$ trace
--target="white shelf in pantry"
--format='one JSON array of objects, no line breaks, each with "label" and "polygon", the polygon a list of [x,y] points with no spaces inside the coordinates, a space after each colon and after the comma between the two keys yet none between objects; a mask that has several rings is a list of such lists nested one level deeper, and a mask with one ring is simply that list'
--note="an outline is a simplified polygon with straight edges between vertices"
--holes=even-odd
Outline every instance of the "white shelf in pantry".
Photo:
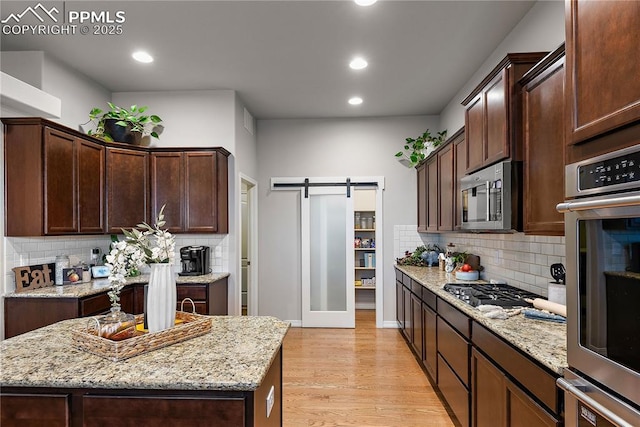
[{"label": "white shelf in pantry", "polygon": [[354,231],[357,232],[375,232],[375,228],[371,229],[355,228]]},{"label": "white shelf in pantry", "polygon": [[360,267],[356,266],[355,269],[358,270],[374,270],[377,268],[373,267]]},{"label": "white shelf in pantry", "polygon": [[356,290],[357,289],[367,289],[374,290],[377,288],[374,286],[354,286]]},{"label": "white shelf in pantry", "polygon": [[353,248],[357,251],[374,251],[377,249],[375,248]]}]

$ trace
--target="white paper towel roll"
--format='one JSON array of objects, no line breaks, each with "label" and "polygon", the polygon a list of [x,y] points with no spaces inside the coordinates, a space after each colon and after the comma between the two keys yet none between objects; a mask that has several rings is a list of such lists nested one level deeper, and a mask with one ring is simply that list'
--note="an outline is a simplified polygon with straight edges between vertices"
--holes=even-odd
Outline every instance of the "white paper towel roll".
[{"label": "white paper towel roll", "polygon": [[541,310],[545,310],[550,312],[556,314],[566,317],[566,305],[555,303],[544,299],[538,298],[532,299],[534,300],[529,299],[525,299],[525,301],[532,303],[534,307]]}]

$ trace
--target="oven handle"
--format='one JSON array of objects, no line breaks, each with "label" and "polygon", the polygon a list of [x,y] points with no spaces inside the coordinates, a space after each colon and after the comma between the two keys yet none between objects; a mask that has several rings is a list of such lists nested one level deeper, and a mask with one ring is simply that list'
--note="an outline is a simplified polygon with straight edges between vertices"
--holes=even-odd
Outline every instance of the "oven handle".
[{"label": "oven handle", "polygon": [[581,384],[575,384],[563,378],[559,378],[555,381],[557,385],[566,392],[593,409],[612,422],[621,427],[633,427],[633,426],[592,398],[578,388]]},{"label": "oven handle", "polygon": [[617,197],[598,200],[582,201],[567,201],[563,203],[559,203],[556,207],[558,212],[563,213],[601,208],[612,208],[634,206],[640,205],[640,196],[635,195],[633,196]]}]

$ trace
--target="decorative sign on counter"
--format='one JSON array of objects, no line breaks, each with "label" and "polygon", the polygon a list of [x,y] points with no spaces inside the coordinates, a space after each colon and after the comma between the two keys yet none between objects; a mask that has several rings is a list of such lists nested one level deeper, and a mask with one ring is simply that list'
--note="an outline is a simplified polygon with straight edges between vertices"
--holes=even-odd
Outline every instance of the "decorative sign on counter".
[{"label": "decorative sign on counter", "polygon": [[39,288],[48,287],[54,285],[53,275],[55,270],[55,264],[53,263],[29,266],[16,267],[12,269],[14,271],[16,283],[16,292],[22,292]]}]

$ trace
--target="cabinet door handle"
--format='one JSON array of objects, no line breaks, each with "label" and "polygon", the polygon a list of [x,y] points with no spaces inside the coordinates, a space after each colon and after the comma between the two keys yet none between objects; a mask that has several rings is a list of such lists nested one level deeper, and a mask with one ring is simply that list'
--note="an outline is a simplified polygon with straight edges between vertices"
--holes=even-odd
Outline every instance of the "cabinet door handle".
[{"label": "cabinet door handle", "polygon": [[555,383],[566,392],[581,402],[592,408],[610,421],[621,427],[631,427],[633,426],[595,400],[579,388],[582,384],[569,381],[564,378],[558,378]]}]

